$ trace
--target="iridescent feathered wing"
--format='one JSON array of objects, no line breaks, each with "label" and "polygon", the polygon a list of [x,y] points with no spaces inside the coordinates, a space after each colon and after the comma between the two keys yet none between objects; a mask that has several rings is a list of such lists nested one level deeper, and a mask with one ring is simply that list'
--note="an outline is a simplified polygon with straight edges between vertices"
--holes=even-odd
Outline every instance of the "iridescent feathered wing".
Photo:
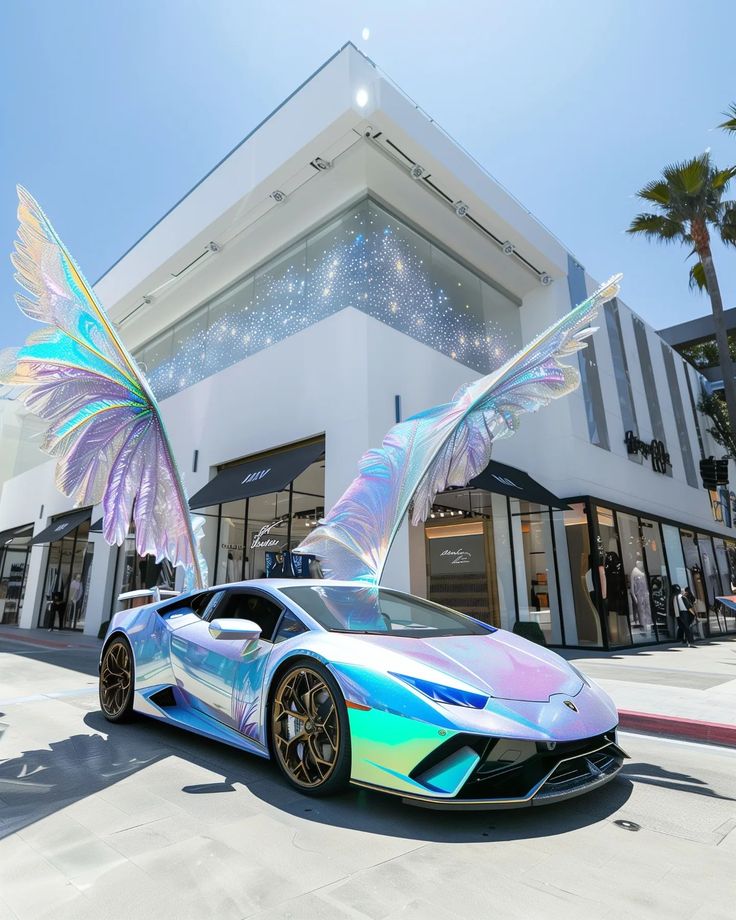
[{"label": "iridescent feathered wing", "polygon": [[202,525],[191,518],[185,493],[154,396],[130,354],[126,350],[87,283],[40,207],[26,190],[19,188],[19,232],[12,258],[18,283],[29,293],[15,297],[22,312],[46,326],[28,337],[25,347],[0,354],[0,382],[21,387],[20,398],[31,411],[50,423],[42,448],[57,458],[56,477],[58,488],[78,505],[103,504],[103,535],[109,544],[123,544],[133,515],[137,552],[142,556],[149,554],[183,567],[191,584],[204,587],[207,569],[197,547]]},{"label": "iridescent feathered wing", "polygon": [[463,487],[488,465],[493,440],[515,433],[522,413],[535,411],[578,387],[579,371],[559,361],[586,346],[584,339],[596,331],[589,325],[600,305],[616,295],[620,276],[616,276],[493,373],[461,388],[447,405],[437,406],[392,427],[380,448],[368,451],[360,460],[359,474],[323,521],[298,547],[297,552],[317,555],[327,577],[378,583],[391,545],[407,510],[413,502],[412,524],[426,520],[436,494],[449,487]]}]

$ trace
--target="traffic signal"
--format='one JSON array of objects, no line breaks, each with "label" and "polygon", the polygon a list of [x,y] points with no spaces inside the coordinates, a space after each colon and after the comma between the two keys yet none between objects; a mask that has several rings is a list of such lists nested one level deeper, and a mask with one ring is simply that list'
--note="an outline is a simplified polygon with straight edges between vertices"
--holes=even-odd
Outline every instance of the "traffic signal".
[{"label": "traffic signal", "polygon": [[718,485],[716,466],[717,461],[712,456],[700,461],[700,471],[703,487],[709,490],[716,489]]},{"label": "traffic signal", "polygon": [[715,474],[717,485],[728,485],[729,478],[728,473],[728,457],[715,460]]}]

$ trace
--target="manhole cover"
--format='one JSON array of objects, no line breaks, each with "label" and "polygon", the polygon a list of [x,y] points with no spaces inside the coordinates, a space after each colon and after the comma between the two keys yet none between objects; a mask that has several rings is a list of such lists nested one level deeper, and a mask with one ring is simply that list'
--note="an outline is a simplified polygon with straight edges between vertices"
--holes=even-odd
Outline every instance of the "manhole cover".
[{"label": "manhole cover", "polygon": [[640,825],[634,822],[626,820],[617,820],[612,822],[617,826],[623,829],[634,832],[638,831],[642,828]]}]

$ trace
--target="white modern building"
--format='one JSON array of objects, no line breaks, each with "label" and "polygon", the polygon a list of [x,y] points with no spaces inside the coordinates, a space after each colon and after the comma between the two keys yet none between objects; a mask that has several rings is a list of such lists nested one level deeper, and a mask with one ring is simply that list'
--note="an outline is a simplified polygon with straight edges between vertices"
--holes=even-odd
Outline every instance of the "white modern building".
[{"label": "white modern building", "polygon": [[[96,291],[157,393],[193,506],[206,515],[206,553],[213,582],[303,570],[290,552],[354,477],[361,452],[378,444],[394,421],[449,399],[460,385],[490,371],[597,287],[575,256],[352,45],[346,45],[247,137],[130,249],[96,284]],[[714,598],[730,593],[736,553],[729,492],[709,493],[700,483],[699,459],[717,452],[695,407],[702,379],[620,299],[607,306],[591,345],[580,357],[582,387],[534,416],[525,416],[519,434],[496,444],[491,465],[469,488],[440,495],[425,527],[404,526],[392,551],[384,582],[448,604],[504,627],[536,622],[550,644],[606,647],[674,638],[671,584],[690,584],[696,596],[703,631],[729,628]],[[63,599],[66,625],[94,634],[111,615],[119,591],[166,579],[170,574],[135,556],[132,537],[122,549],[107,547],[98,531],[99,508],[76,509],[55,489],[53,461],[8,478],[0,496],[0,603],[4,621],[28,628],[47,624],[54,591]]]}]

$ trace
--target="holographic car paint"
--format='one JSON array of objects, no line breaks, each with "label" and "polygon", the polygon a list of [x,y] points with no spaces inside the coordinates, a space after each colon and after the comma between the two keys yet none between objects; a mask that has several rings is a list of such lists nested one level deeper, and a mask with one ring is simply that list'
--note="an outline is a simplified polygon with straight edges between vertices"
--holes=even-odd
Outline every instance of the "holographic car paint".
[{"label": "holographic car paint", "polygon": [[[601,689],[583,679],[558,655],[501,629],[476,636],[406,638],[327,632],[279,589],[295,583],[277,579],[241,583],[236,587],[258,590],[298,616],[308,630],[278,643],[212,639],[207,622],[185,608],[166,614],[171,600],[115,614],[107,638],[120,632],[130,640],[135,664],[134,708],[140,712],[264,757],[270,757],[267,735],[269,692],[280,669],[291,661],[313,659],[330,669],[347,703],[352,752],[351,781],[406,796],[453,800],[478,762],[478,754],[465,747],[419,779],[411,774],[426,757],[457,735],[556,743],[591,738],[615,729],[618,719],[614,705]],[[432,699],[396,674],[453,687],[459,692],[482,694],[489,699],[483,708],[449,704]],[[159,706],[156,695],[170,687],[177,705]],[[348,587],[350,583],[299,581],[300,586]],[[564,703],[573,699],[577,712]]]}]

